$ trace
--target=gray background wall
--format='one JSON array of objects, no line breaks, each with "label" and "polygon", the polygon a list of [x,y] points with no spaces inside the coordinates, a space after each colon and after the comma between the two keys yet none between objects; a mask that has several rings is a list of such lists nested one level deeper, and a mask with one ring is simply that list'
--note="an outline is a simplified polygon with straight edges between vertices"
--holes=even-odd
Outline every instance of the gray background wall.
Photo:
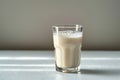
[{"label": "gray background wall", "polygon": [[115,50],[120,50],[120,0],[0,0],[0,49],[53,49],[52,34],[51,26],[57,24],[81,24],[85,27],[84,28],[83,49],[88,49]]}]

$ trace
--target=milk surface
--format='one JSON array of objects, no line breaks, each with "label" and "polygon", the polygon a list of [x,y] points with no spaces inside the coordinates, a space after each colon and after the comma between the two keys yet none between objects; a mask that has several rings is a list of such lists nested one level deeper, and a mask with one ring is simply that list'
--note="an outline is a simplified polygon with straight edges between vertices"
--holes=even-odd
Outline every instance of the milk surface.
[{"label": "milk surface", "polygon": [[81,49],[82,37],[82,33],[80,32],[66,31],[59,31],[58,33],[54,33],[53,35],[54,41],[55,53],[56,61],[56,65],[61,68],[74,68],[79,66],[80,64],[80,55]]}]

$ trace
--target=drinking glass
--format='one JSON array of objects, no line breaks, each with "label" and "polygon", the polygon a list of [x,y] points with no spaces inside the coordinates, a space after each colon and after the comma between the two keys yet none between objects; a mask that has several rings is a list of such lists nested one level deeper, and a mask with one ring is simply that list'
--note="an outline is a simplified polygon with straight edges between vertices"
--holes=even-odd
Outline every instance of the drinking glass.
[{"label": "drinking glass", "polygon": [[60,72],[79,72],[80,70],[80,65],[81,53],[82,39],[83,27],[80,25],[77,24],[73,25],[60,25],[52,26],[53,34],[53,40],[55,51],[55,60],[56,70]]}]

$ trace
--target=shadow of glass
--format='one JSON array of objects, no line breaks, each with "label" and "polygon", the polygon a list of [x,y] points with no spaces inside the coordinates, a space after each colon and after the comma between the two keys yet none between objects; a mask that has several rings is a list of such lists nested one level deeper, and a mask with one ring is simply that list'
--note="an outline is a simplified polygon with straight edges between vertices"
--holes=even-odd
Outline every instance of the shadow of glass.
[{"label": "shadow of glass", "polygon": [[80,70],[81,74],[86,74],[99,75],[120,75],[120,69],[82,69]]}]

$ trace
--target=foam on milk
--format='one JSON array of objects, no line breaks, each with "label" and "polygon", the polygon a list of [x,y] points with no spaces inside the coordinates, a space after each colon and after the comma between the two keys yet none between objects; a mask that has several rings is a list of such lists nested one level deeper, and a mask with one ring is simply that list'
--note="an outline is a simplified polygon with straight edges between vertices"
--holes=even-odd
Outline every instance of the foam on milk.
[{"label": "foam on milk", "polygon": [[56,60],[56,64],[58,67],[65,68],[74,68],[79,66],[80,64],[80,56],[81,46],[82,38],[82,34],[81,32],[73,31],[59,31],[58,33],[54,33],[53,37],[54,39],[55,54]]}]

